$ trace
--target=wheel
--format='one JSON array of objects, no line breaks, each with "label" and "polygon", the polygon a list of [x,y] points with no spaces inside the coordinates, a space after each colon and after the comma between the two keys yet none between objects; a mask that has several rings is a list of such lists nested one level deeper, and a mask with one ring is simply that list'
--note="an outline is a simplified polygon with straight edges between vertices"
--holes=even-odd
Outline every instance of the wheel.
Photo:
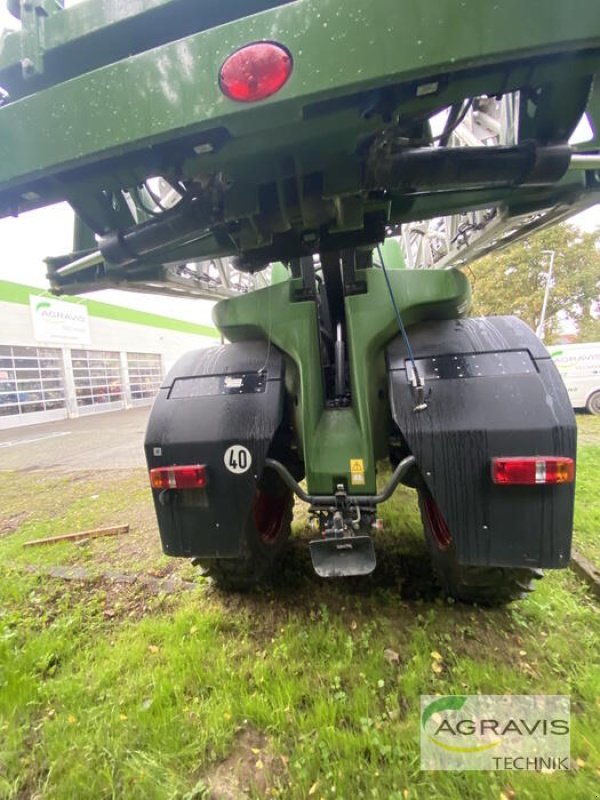
[{"label": "wheel", "polygon": [[594,391],[587,401],[587,409],[591,414],[600,416],[600,391]]},{"label": "wheel", "polygon": [[247,590],[269,579],[272,575],[276,563],[286,548],[291,529],[293,513],[293,494],[283,483],[277,474],[271,471],[266,471],[255,494],[243,533],[242,553],[239,557],[207,560],[203,559],[197,561],[217,583],[220,587],[231,590]]},{"label": "wheel", "polygon": [[460,565],[457,560],[455,544],[447,525],[434,499],[426,489],[419,489],[419,505],[427,544],[431,554],[433,567],[437,578],[445,594],[463,602],[491,606],[499,606],[524,597],[534,590],[533,581],[541,579],[543,575],[542,570],[523,567],[485,567]]}]

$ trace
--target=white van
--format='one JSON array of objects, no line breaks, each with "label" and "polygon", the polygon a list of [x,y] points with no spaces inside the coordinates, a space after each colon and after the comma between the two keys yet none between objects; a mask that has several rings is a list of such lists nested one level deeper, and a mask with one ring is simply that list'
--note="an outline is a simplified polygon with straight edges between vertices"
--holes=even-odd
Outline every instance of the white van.
[{"label": "white van", "polygon": [[585,408],[593,414],[600,415],[600,342],[579,344],[559,345],[548,346],[548,350],[563,378],[573,407],[578,408]]}]

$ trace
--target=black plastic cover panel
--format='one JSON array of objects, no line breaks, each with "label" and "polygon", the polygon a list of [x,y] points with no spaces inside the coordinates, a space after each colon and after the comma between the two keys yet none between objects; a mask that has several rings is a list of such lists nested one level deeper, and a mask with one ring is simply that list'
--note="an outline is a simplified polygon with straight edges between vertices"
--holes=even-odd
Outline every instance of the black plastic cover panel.
[{"label": "black plastic cover panel", "polygon": [[148,468],[176,465],[203,464],[207,467],[208,483],[206,490],[153,492],[163,549],[168,555],[181,556],[229,557],[239,555],[244,528],[272,438],[281,422],[283,411],[283,359],[277,349],[262,342],[245,342],[185,353],[171,370],[158,394],[149,419],[145,442],[145,451]]},{"label": "black plastic cover panel", "polygon": [[543,486],[497,486],[491,481],[491,459],[495,456],[557,455],[576,458],[576,422],[564,384],[545,348],[530,329],[515,316],[422,323],[407,331],[418,364],[425,367],[427,409],[415,412],[416,398],[410,379],[412,374],[403,340],[398,336],[387,349],[392,416],[416,459],[421,473],[446,520],[455,543],[460,563],[478,565],[549,567],[565,567],[569,562],[575,485]]}]

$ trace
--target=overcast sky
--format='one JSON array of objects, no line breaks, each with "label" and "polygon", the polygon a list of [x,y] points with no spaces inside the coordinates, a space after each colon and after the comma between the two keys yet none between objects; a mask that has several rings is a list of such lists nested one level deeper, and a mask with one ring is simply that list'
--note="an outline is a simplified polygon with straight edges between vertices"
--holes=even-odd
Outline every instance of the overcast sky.
[{"label": "overcast sky", "polygon": [[[15,219],[11,218],[0,220],[0,278],[43,288],[48,288],[45,272],[44,257],[65,254],[72,250],[72,213],[67,205],[63,204],[27,214]],[[147,295],[138,295],[128,292],[108,291],[93,294],[95,298],[202,323],[210,323],[210,309],[212,304],[205,301],[164,298]],[[572,219],[583,228],[589,231],[600,226],[600,204]],[[5,0],[0,0],[0,28],[18,28],[18,22],[7,12]],[[66,5],[74,5],[83,0],[70,0]]]}]

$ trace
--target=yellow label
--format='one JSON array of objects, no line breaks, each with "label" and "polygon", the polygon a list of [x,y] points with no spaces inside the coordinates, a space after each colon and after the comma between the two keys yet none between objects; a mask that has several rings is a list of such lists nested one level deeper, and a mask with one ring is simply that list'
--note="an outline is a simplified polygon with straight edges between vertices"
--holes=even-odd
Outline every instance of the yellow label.
[{"label": "yellow label", "polygon": [[350,459],[350,473],[364,473],[364,461],[361,459]]},{"label": "yellow label", "polygon": [[365,485],[365,479],[364,472],[359,473],[354,471],[351,475],[351,485]]}]

